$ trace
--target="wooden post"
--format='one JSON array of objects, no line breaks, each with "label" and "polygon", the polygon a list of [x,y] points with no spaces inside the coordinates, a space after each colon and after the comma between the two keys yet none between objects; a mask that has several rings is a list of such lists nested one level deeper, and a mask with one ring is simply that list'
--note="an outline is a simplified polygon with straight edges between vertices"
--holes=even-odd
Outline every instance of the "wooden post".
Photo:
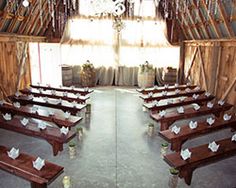
[{"label": "wooden post", "polygon": [[220,68],[221,56],[222,52],[222,48],[220,45],[218,55],[217,67],[216,71],[215,84],[214,90],[214,94],[215,96],[217,91],[219,80],[219,76]]},{"label": "wooden post", "polygon": [[186,81],[187,83],[188,78],[190,75],[193,64],[198,50],[198,48],[195,48],[194,54],[191,60],[191,64],[187,74]]},{"label": "wooden post", "polygon": [[234,86],[236,82],[236,76],[233,81],[222,97],[221,100],[225,100],[228,95]]},{"label": "wooden post", "polygon": [[200,65],[203,75],[203,79],[206,91],[208,91],[207,83],[205,70],[204,65],[204,64],[201,51],[200,47],[198,46],[199,55],[200,57],[200,61],[201,65]]},{"label": "wooden post", "polygon": [[185,79],[184,76],[185,78],[184,74],[185,60],[185,46],[184,42],[181,42],[180,49],[180,60],[178,74],[178,82],[179,84],[183,84]]}]

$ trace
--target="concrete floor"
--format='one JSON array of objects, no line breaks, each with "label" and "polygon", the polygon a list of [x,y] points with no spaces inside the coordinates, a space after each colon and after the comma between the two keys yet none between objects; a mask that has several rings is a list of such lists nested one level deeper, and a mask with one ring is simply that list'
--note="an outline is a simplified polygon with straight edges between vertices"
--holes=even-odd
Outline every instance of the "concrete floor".
[{"label": "concrete floor", "polygon": [[[91,95],[92,111],[90,120],[83,121],[80,125],[84,127],[84,135],[83,140],[79,141],[75,138],[75,142],[77,142],[77,155],[76,159],[69,159],[68,150],[68,146],[64,144],[64,150],[57,156],[53,158],[51,146],[46,141],[3,130],[0,130],[0,141],[1,145],[20,148],[20,151],[39,156],[59,165],[64,166],[64,173],[48,186],[50,188],[58,188],[63,187],[62,180],[65,175],[71,176],[73,188],[164,188],[168,187],[168,172],[169,166],[160,158],[160,145],[164,142],[157,134],[151,137],[147,135],[147,123],[152,122],[148,114],[142,111],[142,102],[134,88],[110,87],[102,87],[100,88],[95,88],[95,92]],[[236,156],[207,166],[194,170],[191,186],[187,186],[182,179],[179,179],[178,188],[184,188],[188,187],[197,188],[231,188],[236,187]],[[29,182],[0,170],[0,188],[26,188],[30,187]],[[233,134],[228,130],[226,130],[191,140],[185,143],[183,147],[189,147],[230,136]],[[160,129],[156,122],[156,132]],[[184,122],[178,122],[179,125]]]}]

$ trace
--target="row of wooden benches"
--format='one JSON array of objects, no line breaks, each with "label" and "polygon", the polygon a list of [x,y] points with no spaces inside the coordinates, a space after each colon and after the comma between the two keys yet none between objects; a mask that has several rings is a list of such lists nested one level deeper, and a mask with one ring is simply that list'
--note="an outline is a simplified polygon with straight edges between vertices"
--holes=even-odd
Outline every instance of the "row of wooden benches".
[{"label": "row of wooden benches", "polygon": [[[72,115],[66,118],[61,110],[68,111],[72,112],[72,114],[77,114],[78,110],[74,110],[75,107],[70,107],[72,106],[62,108],[55,104],[51,104],[48,102],[39,101],[37,98],[30,99],[25,96],[11,96],[12,101],[19,101],[23,106],[17,107],[12,104],[4,102],[3,104],[0,104],[0,111],[2,115],[7,113],[11,114],[12,118],[11,120],[6,120],[0,115],[0,128],[12,131],[26,135],[46,140],[52,146],[54,155],[57,155],[59,151],[63,151],[63,144],[68,142],[75,137],[76,133],[70,130],[66,135],[61,133],[59,128],[52,126],[47,126],[47,128],[43,130],[37,127],[39,119],[45,121],[54,123],[61,128],[62,126],[70,128],[74,126],[81,121],[82,117],[77,117]],[[31,188],[45,188],[53,181],[62,173],[64,168],[55,164],[46,161],[44,167],[39,171],[33,168],[32,161],[36,160],[36,157],[20,152],[20,155],[14,160],[8,157],[7,153],[10,149],[0,145],[0,168],[3,170],[25,179],[31,182]],[[41,86],[31,85],[32,88],[40,88],[44,90],[54,90],[64,92],[70,92],[75,94],[80,93],[82,96],[83,94],[82,101],[76,100],[77,98],[72,99],[83,104],[89,97],[84,96],[92,92],[92,90],[88,89],[60,88],[53,88],[46,86]],[[33,94],[34,96],[43,97],[48,97],[57,99],[60,98],[63,100],[73,101],[66,96],[64,96],[48,95],[42,92],[40,93],[35,93],[30,90],[22,90],[22,93],[29,95]],[[32,106],[28,106],[28,104],[38,105],[43,106],[55,108],[54,113],[50,115],[47,110],[40,107],[34,112]],[[22,125],[21,121],[22,117],[19,116],[34,118],[36,119],[30,119],[26,125]],[[84,104],[79,110],[80,110],[86,106]]]},{"label": "row of wooden benches", "polygon": [[[195,169],[203,165],[211,163],[231,156],[236,154],[236,143],[231,141],[231,138],[216,142],[220,145],[220,150],[214,153],[208,149],[208,145],[204,145],[189,149],[192,153],[192,158],[185,160],[182,159],[180,152],[183,143],[190,139],[222,129],[231,128],[232,132],[236,130],[236,117],[234,116],[229,120],[224,120],[223,117],[224,112],[232,108],[232,105],[222,102],[209,102],[215,97],[206,93],[195,86],[182,85],[177,88],[182,90],[180,91],[175,91],[177,87],[174,86],[159,88],[156,87],[138,91],[146,95],[139,96],[147,103],[143,106],[150,110],[150,114],[151,118],[160,123],[160,130],[159,135],[167,141],[171,143],[171,150],[175,151],[174,153],[168,154],[164,157],[165,160],[169,165],[174,167],[180,171],[180,177],[185,179],[185,182],[189,185],[191,184],[192,174]],[[204,121],[199,121],[196,128],[192,129],[187,125],[180,126],[181,130],[177,135],[168,128],[176,121],[204,115],[210,115],[212,114],[216,116],[213,124],[209,125],[206,120]],[[183,108],[183,112],[178,112],[178,110],[162,113],[157,113],[162,110],[171,109],[182,106]],[[199,108],[194,108],[190,106],[186,106],[194,103],[200,105]],[[159,101],[164,99],[171,99],[169,103],[162,103]],[[170,98],[184,97],[183,96],[188,98],[184,98],[175,100]],[[155,104],[150,104],[153,100]],[[163,92],[167,90],[171,92]]]}]

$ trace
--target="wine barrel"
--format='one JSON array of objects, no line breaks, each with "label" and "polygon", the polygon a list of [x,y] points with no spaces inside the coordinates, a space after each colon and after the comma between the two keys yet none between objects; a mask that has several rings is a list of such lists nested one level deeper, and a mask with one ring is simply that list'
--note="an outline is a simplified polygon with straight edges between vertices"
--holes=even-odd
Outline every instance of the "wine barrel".
[{"label": "wine barrel", "polygon": [[177,69],[173,68],[168,68],[164,70],[163,79],[165,84],[172,84],[176,83],[177,75]]},{"label": "wine barrel", "polygon": [[155,86],[154,85],[155,77],[155,71],[145,72],[140,72],[139,70],[138,77],[138,86],[142,88],[151,87]]},{"label": "wine barrel", "polygon": [[72,84],[72,79],[73,77],[72,72],[72,68],[71,66],[67,66],[63,65],[62,68],[62,82],[63,86],[71,86]]}]

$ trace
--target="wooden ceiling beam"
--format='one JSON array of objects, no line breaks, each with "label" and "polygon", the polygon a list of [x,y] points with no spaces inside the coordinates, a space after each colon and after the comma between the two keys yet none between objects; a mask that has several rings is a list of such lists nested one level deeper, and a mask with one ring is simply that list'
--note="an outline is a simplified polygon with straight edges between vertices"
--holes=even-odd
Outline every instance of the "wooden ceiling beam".
[{"label": "wooden ceiling beam", "polygon": [[191,39],[196,39],[196,38],[193,33],[191,29],[191,28],[188,23],[185,19],[185,17],[182,12],[180,13],[179,11],[179,13],[181,16],[181,20],[188,26],[188,30],[187,30],[191,37]]},{"label": "wooden ceiling beam", "polygon": [[[208,16],[210,20],[212,26],[214,30],[217,37],[218,38],[222,38],[222,35],[218,26],[216,22],[212,16],[210,12],[208,15]],[[200,4],[202,4],[205,11],[208,13],[208,11],[206,3],[204,0],[202,0]]]},{"label": "wooden ceiling beam", "polygon": [[46,24],[48,19],[50,20],[50,13],[48,10],[45,14],[45,16],[43,18],[42,23],[43,23],[41,26],[41,21],[39,20],[37,24],[37,26],[34,30],[33,35],[38,35],[38,34],[41,30],[43,28],[47,26]]},{"label": "wooden ceiling beam", "polygon": [[229,37],[231,37],[231,38],[235,36],[234,32],[231,25],[230,24],[227,18],[227,14],[223,5],[221,1],[216,1],[216,3],[218,3],[220,13],[224,23],[226,29],[228,33]]},{"label": "wooden ceiling beam", "polygon": [[24,21],[20,26],[17,32],[19,34],[23,34],[23,33],[25,29],[26,28],[33,17],[31,14],[34,14],[36,12],[37,8],[37,4],[38,4],[37,0],[36,0],[31,3],[31,7],[32,7],[30,11],[28,12],[27,19],[24,20]]},{"label": "wooden ceiling beam", "polygon": [[36,26],[38,21],[40,21],[40,8],[42,8],[42,11],[45,11],[46,7],[49,7],[47,6],[48,4],[46,0],[42,2],[42,7],[40,7],[39,6],[38,11],[39,12],[35,13],[34,19],[31,20],[31,22],[24,32],[25,35],[31,35],[31,33],[33,33],[34,28],[35,30],[35,26]]},{"label": "wooden ceiling beam", "polygon": [[183,24],[181,23],[179,19],[178,20],[179,24],[182,30],[184,35],[187,40],[190,39],[189,35],[188,35],[186,30]]},{"label": "wooden ceiling beam", "polygon": [[198,39],[204,39],[204,35],[203,37],[201,33],[198,29],[197,26],[196,26],[191,14],[190,10],[187,10],[187,14],[189,18],[191,23],[192,23],[192,27],[189,29],[191,29],[195,30],[196,36],[197,34]]},{"label": "wooden ceiling beam", "polygon": [[3,25],[4,26],[6,20],[8,19],[12,19],[14,15],[15,14],[13,14],[10,12],[7,11],[12,10],[13,6],[13,3],[8,3],[4,8],[3,12],[2,19],[0,19],[0,31],[4,30],[3,29]]},{"label": "wooden ceiling beam", "polygon": [[206,26],[206,22],[204,22],[204,18],[201,11],[197,8],[197,5],[195,0],[191,1],[194,3],[192,4],[194,9],[196,13],[197,16],[198,14],[201,24],[199,24],[200,28],[202,28],[204,35],[205,33],[206,38],[208,38],[209,40],[210,36],[211,36],[209,31]]},{"label": "wooden ceiling beam", "polygon": [[44,42],[46,41],[46,37],[30,36],[21,35],[15,34],[4,33],[0,33],[0,42],[15,42],[19,41],[30,42]]}]

